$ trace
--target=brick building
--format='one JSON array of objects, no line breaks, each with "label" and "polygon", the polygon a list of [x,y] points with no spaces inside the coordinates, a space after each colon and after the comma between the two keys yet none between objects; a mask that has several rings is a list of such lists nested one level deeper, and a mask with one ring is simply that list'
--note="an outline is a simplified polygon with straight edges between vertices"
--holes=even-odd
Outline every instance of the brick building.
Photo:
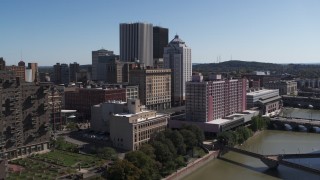
[{"label": "brick building", "polygon": [[104,88],[106,89],[100,88],[75,88],[75,90],[73,91],[66,91],[64,92],[65,100],[65,108],[68,109],[73,109],[84,116],[84,118],[90,118],[91,114],[91,106],[101,103],[106,102],[109,100],[117,100],[126,101],[126,89],[124,88]]}]

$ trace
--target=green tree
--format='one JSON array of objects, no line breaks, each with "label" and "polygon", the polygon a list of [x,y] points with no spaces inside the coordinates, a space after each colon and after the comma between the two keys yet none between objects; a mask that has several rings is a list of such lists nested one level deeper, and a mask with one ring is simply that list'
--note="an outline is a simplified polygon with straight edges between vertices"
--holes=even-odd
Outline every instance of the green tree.
[{"label": "green tree", "polygon": [[140,152],[141,151],[153,159],[154,159],[156,158],[155,154],[155,150],[151,144],[148,144],[147,143],[143,144],[140,148]]},{"label": "green tree", "polygon": [[189,130],[195,134],[197,141],[198,144],[202,144],[202,142],[203,142],[205,138],[204,133],[198,126],[194,125],[185,125],[184,127],[183,125],[183,129],[185,129]]},{"label": "green tree", "polygon": [[186,144],[184,143],[184,139],[180,132],[176,130],[172,131],[169,137],[172,142],[175,146],[177,150],[177,154],[184,155],[186,154]]},{"label": "green tree", "polygon": [[140,179],[140,177],[142,173],[141,169],[138,168],[133,164],[125,159],[123,160],[119,160],[115,162],[115,164],[108,169],[107,179],[114,180],[133,180]]},{"label": "green tree", "polygon": [[132,163],[142,171],[140,178],[142,180],[147,180],[160,179],[161,177],[159,173],[159,167],[157,167],[157,164],[153,158],[152,160],[152,158],[141,151],[132,151],[134,152],[130,152],[125,155],[125,159]]},{"label": "green tree", "polygon": [[154,146],[156,159],[157,160],[162,164],[166,163],[164,162],[172,161],[174,157],[173,156],[173,155],[167,145],[159,141],[156,141],[152,142],[152,144],[153,148]]},{"label": "green tree", "polygon": [[193,148],[193,147],[197,145],[197,141],[198,142],[195,134],[191,131],[186,129],[182,129],[181,131],[180,129],[180,132],[184,139],[184,143],[186,144],[187,149],[189,149],[189,150]]},{"label": "green tree", "polygon": [[109,160],[116,160],[117,158],[117,154],[116,150],[110,147],[106,147],[102,148],[99,148],[97,151],[97,155],[100,159],[101,158]]}]

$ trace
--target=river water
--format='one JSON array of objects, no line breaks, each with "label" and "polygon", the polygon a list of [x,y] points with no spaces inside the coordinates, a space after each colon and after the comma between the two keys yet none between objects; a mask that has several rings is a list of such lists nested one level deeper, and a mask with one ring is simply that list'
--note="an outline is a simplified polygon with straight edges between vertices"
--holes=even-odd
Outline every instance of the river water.
[{"label": "river water", "polygon": [[[311,180],[315,179],[320,180],[320,176],[280,165],[277,169],[271,170],[264,164],[260,160],[233,152],[229,152],[219,159],[215,159],[188,175],[183,179],[188,180],[209,180],[213,179],[216,180],[223,179],[221,180],[238,179],[245,180],[268,179],[285,179],[302,180],[304,179]],[[301,153],[320,152],[320,134],[318,133],[297,132],[272,130],[266,130],[247,140],[241,147],[242,149],[267,155],[273,154],[294,153]],[[292,159],[290,161],[314,168],[320,169],[320,158],[315,159]],[[309,115],[310,110],[294,109],[288,109],[289,113],[285,109],[284,113],[288,113],[293,117],[309,118],[301,115],[302,114]],[[319,118],[320,121],[320,111],[313,112],[314,119]],[[293,116],[297,114],[301,116]]]}]

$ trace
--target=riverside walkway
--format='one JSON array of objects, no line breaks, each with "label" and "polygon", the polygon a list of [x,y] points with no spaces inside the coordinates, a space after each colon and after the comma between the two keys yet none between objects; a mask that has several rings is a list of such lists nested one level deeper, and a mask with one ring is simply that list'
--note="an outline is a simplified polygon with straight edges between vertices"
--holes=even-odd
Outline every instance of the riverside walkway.
[{"label": "riverside walkway", "polygon": [[284,159],[301,158],[320,158],[320,153],[308,154],[289,154],[269,155],[264,155],[240,149],[228,146],[224,146],[222,151],[219,152],[224,152],[231,151],[242,154],[259,159],[270,168],[276,168],[280,165],[281,165],[299,170],[300,170],[315,174],[320,175],[320,171],[319,169],[315,169],[310,167],[295,163],[287,161]]}]

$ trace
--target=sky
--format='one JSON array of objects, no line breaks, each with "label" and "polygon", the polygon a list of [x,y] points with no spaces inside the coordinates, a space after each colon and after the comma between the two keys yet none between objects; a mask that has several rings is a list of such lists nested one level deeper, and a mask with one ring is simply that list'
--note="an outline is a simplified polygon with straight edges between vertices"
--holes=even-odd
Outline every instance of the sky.
[{"label": "sky", "polygon": [[192,50],[192,63],[211,63],[219,61],[237,60],[278,63],[320,63],[320,21],[319,0],[193,0],[159,0],[155,1],[149,0],[57,0],[53,1],[45,0],[0,0],[0,56],[6,60],[7,65],[16,65],[21,59],[26,62],[38,62],[40,66],[51,66],[58,62],[67,63],[91,64],[91,51],[103,48],[119,53],[119,23],[144,22],[151,23],[155,26],[161,26],[169,29],[169,41],[177,34]]}]

